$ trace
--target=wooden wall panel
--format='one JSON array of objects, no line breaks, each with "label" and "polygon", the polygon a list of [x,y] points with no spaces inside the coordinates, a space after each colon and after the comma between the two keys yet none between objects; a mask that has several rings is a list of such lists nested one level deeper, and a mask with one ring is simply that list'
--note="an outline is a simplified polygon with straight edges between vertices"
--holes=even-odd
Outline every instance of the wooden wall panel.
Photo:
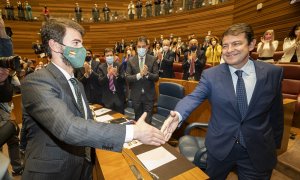
[{"label": "wooden wall panel", "polygon": [[[275,33],[275,38],[280,41],[280,46],[279,44],[278,50],[282,50],[282,43],[285,37],[286,37],[290,30],[296,23],[300,23],[300,2],[293,5],[289,5],[289,1],[285,0],[271,0],[273,1],[265,0],[236,0],[233,15],[233,23],[245,22],[249,24],[253,27],[257,41],[260,42],[260,38],[266,30],[270,29],[274,29]],[[263,8],[259,11],[256,10],[257,4],[259,3],[263,3]]]}]

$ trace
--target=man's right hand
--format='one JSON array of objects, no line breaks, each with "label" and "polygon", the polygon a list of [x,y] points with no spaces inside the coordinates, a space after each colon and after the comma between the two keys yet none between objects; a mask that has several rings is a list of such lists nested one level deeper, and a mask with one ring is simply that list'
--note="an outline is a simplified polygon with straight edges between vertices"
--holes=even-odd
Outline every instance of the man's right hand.
[{"label": "man's right hand", "polygon": [[179,122],[179,118],[175,111],[171,111],[169,116],[164,122],[163,126],[161,127],[161,131],[164,135],[166,141],[168,141],[178,126]]},{"label": "man's right hand", "polygon": [[134,127],[134,139],[138,140],[144,144],[159,146],[160,145],[165,144],[166,141],[162,132],[156,128],[146,123],[145,120],[147,113],[143,113],[143,114],[139,119]]},{"label": "man's right hand", "polygon": [[6,80],[9,74],[9,69],[5,68],[1,68],[0,66],[0,85],[3,85],[5,80]]}]

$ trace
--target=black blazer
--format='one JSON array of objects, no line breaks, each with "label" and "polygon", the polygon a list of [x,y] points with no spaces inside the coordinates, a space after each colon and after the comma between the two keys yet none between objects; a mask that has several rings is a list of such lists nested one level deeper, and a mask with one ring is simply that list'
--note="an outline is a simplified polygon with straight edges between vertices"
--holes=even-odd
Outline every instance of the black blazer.
[{"label": "black blazer", "polygon": [[139,101],[142,93],[142,89],[144,89],[146,99],[152,102],[155,98],[155,82],[158,81],[159,77],[158,72],[158,65],[153,55],[146,54],[145,63],[148,67],[148,71],[149,71],[148,77],[142,77],[141,79],[137,80],[136,74],[140,73],[138,56],[135,56],[130,59],[127,63],[126,75],[126,79],[129,84],[129,88],[131,89],[131,97],[133,101]]},{"label": "black blazer", "polygon": [[84,89],[89,103],[94,104],[102,104],[102,100],[101,102],[102,96],[102,88],[100,85],[98,80],[99,76],[99,71],[98,73],[100,62],[98,62],[93,60],[92,59],[91,64],[92,72],[88,79],[84,75],[85,72],[84,67],[76,69],[74,72],[75,77],[84,85]]},{"label": "black blazer", "polygon": [[[201,75],[206,63],[206,58],[205,54],[203,50],[198,49],[197,52],[197,58],[195,62],[195,72],[194,77],[196,81],[199,81],[201,77]],[[188,61],[188,53],[191,51],[186,51],[184,55],[184,59],[182,64],[183,72],[184,72],[183,76],[183,80],[188,80],[189,75],[190,63]]]},{"label": "black blazer", "polygon": [[175,57],[175,53],[174,52],[169,50],[163,57],[163,60],[159,63],[158,67],[159,65],[159,77],[164,78],[173,78],[174,76],[173,65]]},{"label": "black blazer", "polygon": [[[107,70],[108,66],[107,63],[104,63],[99,66],[99,71],[98,69],[99,75],[99,82],[102,88],[102,92],[103,92],[102,96],[102,100],[103,104],[105,104],[112,100],[112,96],[113,96],[112,92],[109,88],[109,80],[107,76]],[[118,71],[118,76],[116,77],[114,77],[114,83],[118,97],[125,102],[125,91],[124,93],[125,87],[125,74],[119,63],[115,62],[113,63],[113,67],[117,67]]]}]

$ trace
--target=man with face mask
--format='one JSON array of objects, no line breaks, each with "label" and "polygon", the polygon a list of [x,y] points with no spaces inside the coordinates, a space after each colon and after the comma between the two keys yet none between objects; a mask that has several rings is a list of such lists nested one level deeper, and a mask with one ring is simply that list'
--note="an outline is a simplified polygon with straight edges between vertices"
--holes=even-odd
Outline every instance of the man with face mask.
[{"label": "man with face mask", "polygon": [[129,84],[129,87],[131,91],[131,98],[132,98],[135,115],[135,119],[138,120],[143,113],[147,112],[148,116],[147,116],[146,120],[149,124],[151,121],[153,108],[155,96],[155,82],[159,80],[158,69],[158,65],[155,59],[152,55],[147,54],[148,46],[146,37],[142,36],[138,38],[137,45],[137,55],[130,59],[127,63],[126,75],[126,79]]},{"label": "man with face mask", "polygon": [[74,21],[66,19],[51,19],[44,23],[41,29],[41,35],[43,44],[51,59],[51,63],[47,67],[40,70],[27,76],[22,84],[23,120],[26,126],[26,136],[28,140],[25,157],[26,162],[22,180],[58,179],[63,180],[77,180],[81,179],[92,180],[92,168],[93,161],[91,148],[99,148],[112,151],[121,151],[124,143],[136,139],[145,144],[160,145],[165,143],[162,133],[157,129],[145,123],[146,112],[137,123],[133,125],[126,125],[99,123],[93,120],[92,112],[89,108],[82,84],[74,78],[73,70],[83,66],[86,55],[86,51],[83,45],[82,37],[84,34],[84,29]]},{"label": "man with face mask", "polygon": [[77,79],[83,84],[84,88],[87,98],[88,102],[92,104],[102,104],[102,88],[99,83],[98,79],[99,77],[98,69],[100,64],[100,62],[95,61],[93,58],[93,54],[91,50],[87,50],[84,65],[83,67],[75,69],[74,74]]},{"label": "man with face mask", "polygon": [[125,75],[119,63],[114,61],[114,54],[112,49],[107,48],[106,50],[105,48],[105,57],[106,63],[101,64],[99,68],[99,82],[103,89],[103,96],[102,100],[105,107],[113,110],[122,114],[124,114],[125,92],[124,94],[125,82]]},{"label": "man with face mask", "polygon": [[205,54],[204,51],[199,48],[198,47],[198,41],[195,39],[191,39],[189,42],[189,51],[185,52],[184,57],[184,59],[182,65],[184,73],[183,78],[185,80],[194,80],[199,81],[201,76],[201,74],[205,66],[206,60]]},{"label": "man with face mask", "polygon": [[162,52],[158,52],[157,56],[157,60],[159,71],[159,77],[164,78],[172,78],[174,77],[173,66],[174,61],[175,57],[175,53],[174,52],[170,50],[170,41],[167,39],[166,38],[163,42],[163,50]]}]

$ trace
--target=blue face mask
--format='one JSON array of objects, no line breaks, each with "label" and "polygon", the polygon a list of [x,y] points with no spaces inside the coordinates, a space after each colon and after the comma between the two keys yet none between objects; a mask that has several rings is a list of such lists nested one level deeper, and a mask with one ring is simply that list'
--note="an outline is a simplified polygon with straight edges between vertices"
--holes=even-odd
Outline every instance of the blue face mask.
[{"label": "blue face mask", "polygon": [[73,68],[79,68],[83,66],[85,60],[86,54],[86,49],[84,47],[78,48],[76,48],[64,45],[65,46],[64,50],[63,55],[69,62]]},{"label": "blue face mask", "polygon": [[140,57],[144,57],[147,51],[147,49],[145,48],[138,48],[137,50],[138,54]]},{"label": "blue face mask", "polygon": [[111,65],[111,63],[112,65],[114,61],[114,57],[112,56],[107,56],[109,57],[105,57],[107,64]]}]

